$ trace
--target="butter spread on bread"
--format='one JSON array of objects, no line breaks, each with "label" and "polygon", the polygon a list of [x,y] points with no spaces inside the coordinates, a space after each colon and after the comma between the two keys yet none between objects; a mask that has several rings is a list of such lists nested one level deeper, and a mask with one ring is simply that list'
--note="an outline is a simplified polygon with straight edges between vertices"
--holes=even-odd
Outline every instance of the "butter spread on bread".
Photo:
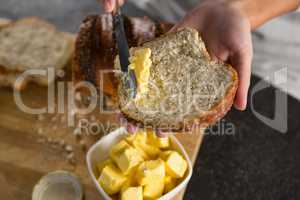
[{"label": "butter spread on bread", "polygon": [[131,64],[129,66],[130,69],[134,70],[137,81],[137,93],[136,98],[137,100],[141,99],[141,97],[147,93],[148,89],[149,80],[150,72],[150,68],[152,64],[152,62],[150,58],[151,56],[151,49],[149,48],[142,48],[133,52],[133,54],[129,59]]}]

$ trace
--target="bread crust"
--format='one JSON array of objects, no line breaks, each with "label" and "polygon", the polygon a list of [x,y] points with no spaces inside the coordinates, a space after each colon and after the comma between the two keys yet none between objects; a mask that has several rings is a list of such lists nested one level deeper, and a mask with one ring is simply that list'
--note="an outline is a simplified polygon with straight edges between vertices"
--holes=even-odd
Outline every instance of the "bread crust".
[{"label": "bread crust", "polygon": [[226,90],[226,94],[222,100],[216,105],[209,110],[206,115],[202,116],[199,118],[194,120],[194,122],[190,122],[187,126],[186,128],[182,128],[188,131],[194,128],[195,125],[206,127],[215,123],[224,117],[231,108],[233,104],[238,86],[238,82],[239,82],[237,73],[235,69],[230,65],[227,65],[232,74],[232,81],[231,85],[227,91]]},{"label": "bread crust", "polygon": [[[151,128],[158,129],[166,131],[190,131],[195,128],[203,127],[204,128],[211,124],[213,124],[217,121],[221,119],[230,109],[233,103],[235,95],[237,90],[238,84],[238,78],[237,73],[232,66],[228,65],[227,66],[232,75],[232,81],[231,85],[226,92],[224,98],[219,101],[219,102],[203,115],[196,119],[180,123],[176,128],[171,127],[165,128],[167,127],[157,126],[157,124],[145,124],[141,121],[133,119],[127,114],[123,112],[121,107],[122,113],[129,122],[141,127],[145,126]],[[91,27],[83,26],[80,31],[77,38],[76,46],[75,57],[73,65],[75,71],[73,75],[75,82],[81,80],[86,80],[86,76],[78,75],[88,69],[80,68],[79,55],[82,51],[88,51],[83,49],[82,50],[83,43],[86,43],[87,41],[83,39],[83,33],[90,32]],[[127,29],[127,36],[131,47],[140,45],[145,42],[149,40],[149,36],[145,41],[144,37],[151,35],[158,36],[162,34],[153,34],[157,28],[156,25],[148,31],[152,31],[152,33],[137,33],[142,30],[137,30],[133,24],[136,22],[130,18],[126,18],[131,24],[131,26],[124,26],[134,30]],[[118,101],[118,97],[117,86],[119,80],[114,77],[110,77],[105,80],[114,79],[109,81],[113,89],[106,87],[102,88],[104,93]],[[160,28],[164,27],[163,23],[159,25],[161,33],[166,33],[170,29],[171,25],[164,25],[168,28]],[[149,19],[140,19],[134,18],[135,20],[139,20],[139,23],[149,23]],[[114,47],[116,41],[107,39],[112,37],[101,38],[107,42],[111,42]],[[103,63],[98,63],[96,68],[101,70]],[[110,59],[109,63],[112,65],[107,67],[113,68],[114,61]],[[208,59],[210,58],[207,52],[204,47],[204,52]],[[103,16],[98,16],[98,18],[103,18]],[[87,23],[88,19],[83,22]],[[112,31],[108,34],[112,34]],[[166,38],[167,36],[161,36]],[[133,43],[138,45],[132,45]],[[113,54],[116,55],[116,52]],[[77,77],[82,76],[79,78]]]}]

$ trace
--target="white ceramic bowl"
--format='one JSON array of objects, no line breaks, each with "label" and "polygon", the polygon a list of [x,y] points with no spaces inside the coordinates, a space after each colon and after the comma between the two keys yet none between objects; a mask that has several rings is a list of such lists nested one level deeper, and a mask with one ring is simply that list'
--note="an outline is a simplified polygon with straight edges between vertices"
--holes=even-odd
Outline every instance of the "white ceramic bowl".
[{"label": "white ceramic bowl", "polygon": [[[120,141],[127,136],[127,132],[125,128],[120,128],[105,136],[101,139],[89,149],[86,159],[89,173],[97,189],[101,195],[105,200],[112,200],[108,194],[104,191],[102,187],[98,184],[96,174],[97,174],[96,169],[96,164],[107,159],[109,156],[109,151],[112,146]],[[188,164],[188,170],[184,178],[180,184],[176,186],[173,190],[159,198],[158,200],[170,200],[185,187],[188,183],[192,175],[193,168],[190,160],[185,150],[178,140],[177,140],[175,136],[170,136],[170,140],[172,145],[172,149],[176,150],[182,154],[186,160]]]}]

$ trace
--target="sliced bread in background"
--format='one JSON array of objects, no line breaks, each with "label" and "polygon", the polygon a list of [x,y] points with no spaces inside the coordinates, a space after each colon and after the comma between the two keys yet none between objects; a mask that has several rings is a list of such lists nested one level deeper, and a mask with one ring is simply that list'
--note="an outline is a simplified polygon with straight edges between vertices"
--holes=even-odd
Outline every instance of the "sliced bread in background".
[{"label": "sliced bread in background", "polygon": [[10,23],[11,21],[11,20],[3,18],[0,18],[0,26],[6,25]]},{"label": "sliced bread in background", "polygon": [[13,22],[0,24],[0,86],[11,86],[21,90],[29,81],[35,82],[41,85],[48,85],[47,77],[38,76],[30,77],[20,85],[14,85],[15,81],[20,74],[29,69],[45,69],[50,68],[63,69],[70,60],[74,50],[74,38],[69,34],[57,31],[55,27],[46,21],[33,17],[25,18]]},{"label": "sliced bread in background", "polygon": [[[120,81],[119,88],[119,103],[122,113],[128,118],[135,122],[149,127],[170,130],[190,130],[196,125],[201,125],[205,127],[224,116],[231,107],[236,93],[238,82],[237,73],[231,66],[221,62],[215,62],[211,60],[206,50],[205,45],[199,36],[197,31],[193,29],[187,28],[175,33],[169,33],[152,41],[144,43],[139,47],[131,49],[131,56],[139,50],[147,48],[151,50],[151,54],[150,59],[153,63],[150,67],[150,73],[147,92],[134,99],[130,98],[122,81]],[[119,63],[117,58],[116,67],[119,68]]]}]

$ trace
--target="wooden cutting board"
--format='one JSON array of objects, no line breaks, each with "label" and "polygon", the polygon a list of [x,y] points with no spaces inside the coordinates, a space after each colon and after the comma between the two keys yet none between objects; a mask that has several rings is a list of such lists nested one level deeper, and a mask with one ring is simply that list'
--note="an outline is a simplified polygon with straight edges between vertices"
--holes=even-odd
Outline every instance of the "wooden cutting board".
[{"label": "wooden cutting board", "polygon": [[[22,112],[15,103],[12,89],[6,88],[0,89],[0,199],[15,200],[26,200],[31,199],[32,190],[34,186],[41,177],[49,172],[57,170],[68,170],[75,173],[80,179],[83,185],[85,194],[85,199],[90,200],[101,199],[93,184],[87,172],[85,161],[86,150],[102,136],[107,130],[97,135],[84,135],[80,137],[74,134],[74,128],[67,127],[66,115],[56,113],[44,115],[33,115]],[[47,88],[37,86],[32,84],[22,92],[22,98],[26,105],[37,107],[45,106],[47,103]],[[180,133],[176,135],[186,149],[194,164],[203,136],[203,131],[186,134]],[[113,122],[117,122],[117,117],[112,114],[93,113],[87,116],[81,116],[91,121],[96,121],[99,123],[106,124]],[[73,157],[69,156],[66,146],[73,148]],[[180,200],[183,196],[183,192],[173,200]]]}]

